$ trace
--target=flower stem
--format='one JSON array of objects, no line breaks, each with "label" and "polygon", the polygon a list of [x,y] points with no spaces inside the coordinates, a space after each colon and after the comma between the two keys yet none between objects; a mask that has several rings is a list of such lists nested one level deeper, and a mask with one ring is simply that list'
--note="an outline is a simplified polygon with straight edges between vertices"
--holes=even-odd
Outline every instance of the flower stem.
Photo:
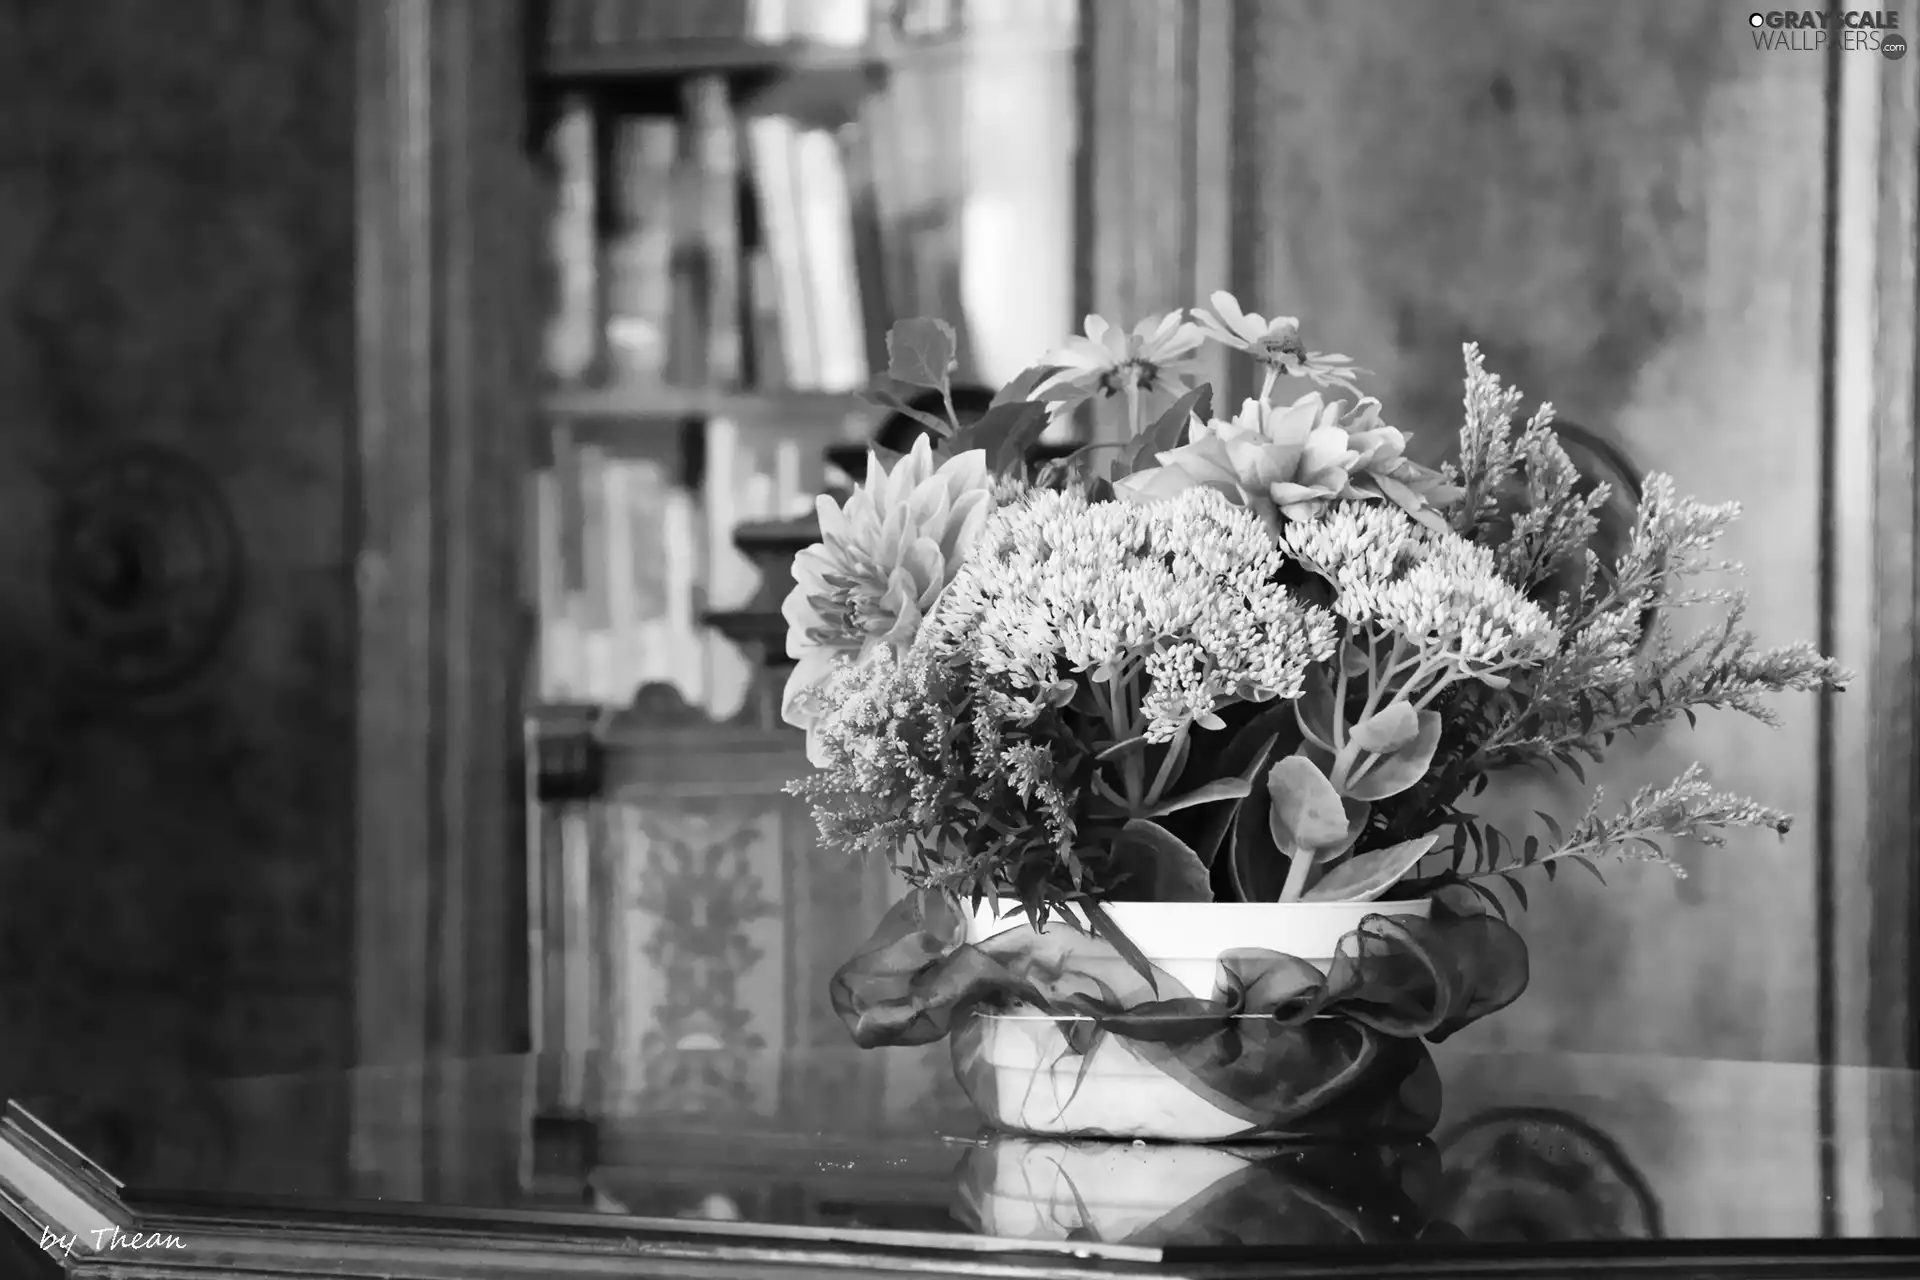
[{"label": "flower stem", "polygon": [[[1138,727],[1132,710],[1131,687],[1131,674],[1117,669],[1108,680],[1111,715],[1117,741],[1133,737]],[[1136,750],[1125,753],[1121,761],[1123,793],[1130,806],[1138,809],[1146,806],[1146,783],[1143,752]]]},{"label": "flower stem", "polygon": [[1137,437],[1141,429],[1141,416],[1140,389],[1136,381],[1129,376],[1124,383],[1128,417],[1128,439]]},{"label": "flower stem", "polygon": [[1260,394],[1261,402],[1270,402],[1270,397],[1279,375],[1279,370],[1275,367],[1269,366],[1266,370]]},{"label": "flower stem", "polygon": [[1313,860],[1311,852],[1306,850],[1300,850],[1290,854],[1290,863],[1279,901],[1298,901],[1306,887]]},{"label": "flower stem", "polygon": [[1167,744],[1167,751],[1146,794],[1144,803],[1149,806],[1157,803],[1174,779],[1168,775],[1190,731],[1190,725],[1182,723],[1176,731],[1176,736]]}]

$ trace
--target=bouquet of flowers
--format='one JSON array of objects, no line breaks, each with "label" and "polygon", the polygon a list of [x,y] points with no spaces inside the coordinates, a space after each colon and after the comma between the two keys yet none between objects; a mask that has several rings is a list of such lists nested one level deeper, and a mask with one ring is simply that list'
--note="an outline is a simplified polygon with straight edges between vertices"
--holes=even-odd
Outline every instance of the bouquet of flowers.
[{"label": "bouquet of flowers", "polygon": [[[1012,997],[1063,1010],[1059,950],[996,955],[992,982],[962,940],[962,905],[1013,900],[1038,938],[1056,918],[1087,946],[1123,957],[1146,985],[1136,998],[1079,990],[1074,1009],[1107,1018],[1165,995],[1164,977],[1113,917],[1117,903],[1448,903],[1441,919],[1476,930],[1464,948],[1377,917],[1341,952],[1350,959],[1400,945],[1455,976],[1453,997],[1431,999],[1414,1022],[1431,1039],[1519,994],[1526,959],[1490,881],[1503,879],[1524,906],[1524,874],[1623,856],[1671,863],[1671,840],[1722,843],[1729,827],[1788,828],[1788,815],[1714,787],[1697,766],[1612,808],[1597,788],[1582,813],[1523,832],[1494,829],[1471,803],[1501,771],[1530,766],[1581,774],[1619,735],[1726,708],[1771,723],[1764,695],[1837,687],[1842,673],[1806,643],[1763,648],[1743,625],[1740,594],[1697,581],[1737,508],[1683,498],[1666,475],[1647,476],[1624,548],[1603,556],[1596,537],[1609,489],[1586,482],[1561,443],[1548,405],[1519,422],[1521,401],[1468,344],[1457,460],[1437,471],[1416,463],[1348,357],[1307,350],[1296,319],[1247,313],[1219,292],[1209,309],[1151,319],[1127,332],[1099,320],[1002,390],[992,411],[968,426],[920,414],[930,434],[904,456],[878,457],[845,505],[820,499],[821,542],[798,555],[785,611],[795,668],[782,699],[785,719],[806,730],[813,775],[792,788],[811,803],[827,847],[888,859],[916,890],[837,984],[834,997],[862,1043],[897,1043],[943,1035],[970,1010]],[[1057,415],[1094,396],[1124,400],[1131,436],[1034,468],[1029,449]],[[955,346],[944,323],[916,319],[889,335],[891,391],[945,388]],[[1259,365],[1261,392],[1224,417],[1191,372],[1204,342],[1224,343]],[[1673,633],[1676,608],[1718,604],[1723,619],[1695,636]],[[1360,976],[1328,970],[1310,1012],[1328,1013]],[[930,995],[928,964],[968,959],[947,1000]],[[880,970],[912,987],[875,985]]]}]

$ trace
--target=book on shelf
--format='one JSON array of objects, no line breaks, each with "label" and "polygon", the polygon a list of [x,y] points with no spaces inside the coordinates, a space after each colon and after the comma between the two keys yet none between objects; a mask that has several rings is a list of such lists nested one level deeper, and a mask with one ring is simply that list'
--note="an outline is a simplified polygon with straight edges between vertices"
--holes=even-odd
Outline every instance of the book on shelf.
[{"label": "book on shelf", "polygon": [[598,204],[595,158],[595,121],[591,104],[582,96],[572,95],[563,100],[547,140],[552,194],[548,241],[552,295],[545,336],[545,363],[551,377],[561,383],[585,377],[592,368],[598,344],[596,325],[598,278],[596,220]]},{"label": "book on shelf", "polygon": [[676,231],[675,200],[682,127],[675,117],[637,116],[620,120],[614,125],[610,159],[610,230],[600,254],[609,374],[615,381],[654,382],[667,377],[674,301],[672,283]]},{"label": "book on shelf", "polygon": [[[892,158],[878,155],[861,122],[830,130],[778,115],[743,114],[723,76],[689,76],[680,87],[682,114],[599,118],[582,97],[566,100],[550,145],[555,171],[549,242],[555,283],[547,344],[547,380],[559,388],[601,383],[640,396],[654,388],[762,389],[850,394],[866,385],[892,308],[878,192]],[[608,135],[605,181],[597,172],[598,132]]]},{"label": "book on shelf", "polygon": [[[749,694],[759,660],[699,623],[704,611],[742,607],[758,593],[759,574],[731,541],[741,523],[805,514],[822,479],[825,416],[817,406],[795,417],[740,404],[741,421],[730,418],[727,397],[765,395],[770,406],[789,393],[852,398],[884,360],[884,332],[895,314],[955,314],[951,263],[961,176],[938,141],[954,120],[885,120],[885,116],[942,111],[951,75],[914,71],[906,88],[882,87],[839,126],[780,113],[793,100],[756,97],[753,82],[702,56],[672,77],[671,92],[632,95],[566,88],[549,144],[555,196],[549,237],[556,285],[548,331],[547,379],[597,422],[588,430],[555,398],[557,432],[554,465],[534,481],[540,632],[535,685],[545,701],[625,705],[643,683],[665,681],[718,719],[733,714]],[[551,41],[571,48],[709,40],[848,47],[951,30],[960,7],[915,0],[739,0],[738,4],[658,5],[631,0],[556,0]],[[679,413],[704,417],[701,466],[682,466],[645,433],[623,445],[621,431],[656,432]],[[930,270],[911,261],[932,251],[939,260]],[[645,414],[650,395],[669,413]]]},{"label": "book on shelf", "polygon": [[675,41],[784,43],[803,42],[832,47],[858,48],[868,42],[875,27],[873,10],[890,13],[890,6],[875,4],[875,0],[550,0],[546,39],[549,50],[565,53],[613,47],[664,44]]},{"label": "book on shelf", "polygon": [[642,685],[655,682],[673,685],[687,702],[722,720],[739,710],[747,697],[757,659],[700,622],[704,609],[743,606],[759,590],[759,575],[732,544],[732,533],[741,523],[800,515],[811,507],[811,477],[799,442],[745,434],[725,418],[705,424],[706,467],[700,492],[691,492],[661,460],[622,457],[594,444],[571,449],[532,479],[533,591],[540,619],[534,686],[542,702],[626,705]]}]

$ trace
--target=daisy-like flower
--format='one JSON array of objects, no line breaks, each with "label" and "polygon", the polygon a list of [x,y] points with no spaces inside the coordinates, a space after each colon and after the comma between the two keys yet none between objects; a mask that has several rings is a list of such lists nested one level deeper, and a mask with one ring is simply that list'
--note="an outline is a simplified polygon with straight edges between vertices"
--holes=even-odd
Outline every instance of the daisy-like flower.
[{"label": "daisy-like flower", "polygon": [[1498,573],[1491,551],[1452,533],[1425,529],[1396,507],[1343,504],[1318,519],[1289,524],[1282,540],[1283,547],[1330,581],[1336,590],[1333,610],[1354,623],[1382,625],[1425,654],[1430,675],[1466,676],[1501,685],[1503,671],[1544,661],[1557,651],[1561,636],[1548,614]]},{"label": "daisy-like flower", "polygon": [[965,452],[936,466],[929,439],[923,437],[889,470],[874,462],[863,484],[841,505],[822,495],[817,501],[822,540],[797,554],[792,567],[796,585],[783,603],[789,655],[798,661],[783,692],[782,715],[787,723],[809,731],[809,757],[819,752],[814,731],[820,709],[814,694],[840,662],[864,662],[882,648],[904,653],[993,509],[992,482],[983,450]]},{"label": "daisy-like flower", "polygon": [[1191,312],[1206,337],[1250,354],[1267,369],[1282,374],[1303,376],[1320,385],[1347,387],[1361,370],[1354,367],[1350,358],[1340,354],[1308,351],[1301,337],[1298,318],[1287,316],[1264,317],[1258,313],[1243,312],[1233,294],[1218,290],[1209,296],[1215,313],[1196,307]]},{"label": "daisy-like flower", "polygon": [[1434,530],[1446,527],[1431,505],[1457,494],[1438,474],[1404,457],[1407,435],[1379,421],[1379,403],[1369,397],[1350,409],[1344,400],[1327,401],[1312,391],[1288,406],[1273,406],[1260,399],[1247,399],[1232,421],[1192,422],[1189,444],[1156,455],[1161,466],[1136,472],[1115,483],[1116,494],[1131,501],[1158,501],[1199,485],[1214,488],[1258,513],[1276,537],[1285,521],[1314,518],[1336,499],[1363,500],[1388,499]]},{"label": "daisy-like flower", "polygon": [[1130,333],[1093,314],[1085,317],[1085,334],[1046,354],[1039,363],[1059,370],[1036,386],[1029,399],[1048,401],[1057,415],[1088,399],[1135,393],[1142,399],[1182,394],[1189,389],[1184,378],[1198,366],[1194,356],[1205,336],[1177,310],[1166,315],[1141,321]]}]

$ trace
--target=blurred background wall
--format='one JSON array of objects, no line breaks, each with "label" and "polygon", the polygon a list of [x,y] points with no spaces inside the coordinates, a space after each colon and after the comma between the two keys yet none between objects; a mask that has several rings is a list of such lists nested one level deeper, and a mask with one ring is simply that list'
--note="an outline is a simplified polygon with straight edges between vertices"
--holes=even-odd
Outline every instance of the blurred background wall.
[{"label": "blurred background wall", "polygon": [[7,1],[0,11],[0,542],[0,966],[0,1088],[127,1088],[154,1074],[287,1071],[342,1062],[349,1016],[354,653],[350,510],[354,408],[353,24],[346,5]]}]

